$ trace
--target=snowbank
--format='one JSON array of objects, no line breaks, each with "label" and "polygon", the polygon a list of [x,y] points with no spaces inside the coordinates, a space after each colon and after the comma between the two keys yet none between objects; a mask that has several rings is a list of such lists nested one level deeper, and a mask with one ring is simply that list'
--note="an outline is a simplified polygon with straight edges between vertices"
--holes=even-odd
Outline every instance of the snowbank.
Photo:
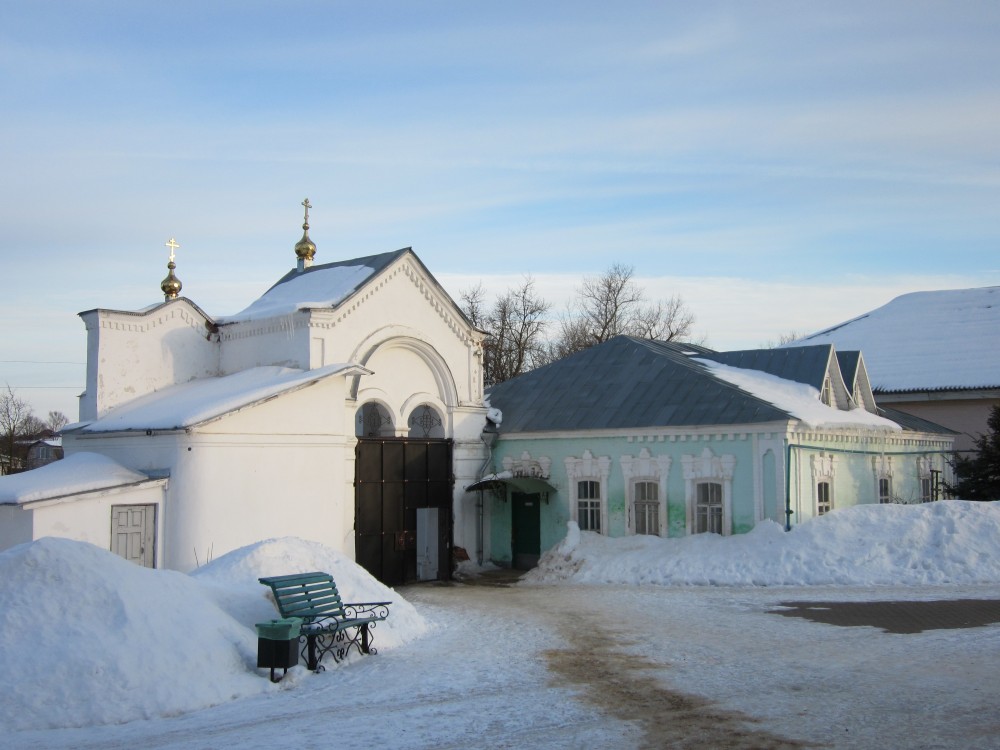
[{"label": "snowbank", "polygon": [[192,572],[191,576],[205,586],[219,605],[239,621],[251,624],[279,617],[267,588],[258,582],[259,577],[316,571],[328,572],[332,575],[344,602],[363,602],[386,601],[392,602],[389,619],[377,624],[373,632],[373,645],[380,650],[399,646],[426,632],[428,624],[415,608],[394,590],[385,586],[345,555],[319,543],[295,538],[282,538],[263,541],[236,550]]},{"label": "snowbank", "polygon": [[88,726],[177,714],[273,690],[292,689],[309,674],[301,665],[275,686],[256,667],[255,624],[278,616],[256,577],[318,568],[333,573],[347,599],[393,601],[389,619],[377,627],[373,641],[381,651],[415,638],[428,628],[422,617],[396,593],[385,588],[352,561],[318,544],[292,539],[272,540],[231,552],[191,576],[172,571],[144,569],[93,545],[66,539],[46,538],[0,552],[0,671],[7,676],[0,703],[0,731]]},{"label": "snowbank", "polygon": [[572,522],[566,539],[543,556],[538,567],[521,580],[532,584],[553,582],[679,585],[722,585],[741,586],[970,584],[1000,582],[1000,502],[941,501],[922,505],[872,505],[841,509],[808,521],[788,532],[775,522],[764,522],[747,534],[724,537],[708,533],[669,540],[647,535],[611,539],[591,532],[580,532]]}]

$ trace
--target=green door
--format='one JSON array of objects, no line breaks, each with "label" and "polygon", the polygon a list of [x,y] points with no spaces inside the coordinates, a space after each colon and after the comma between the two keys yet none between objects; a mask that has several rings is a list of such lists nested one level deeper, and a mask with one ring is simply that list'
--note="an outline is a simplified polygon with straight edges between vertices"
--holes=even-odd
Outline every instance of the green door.
[{"label": "green door", "polygon": [[512,516],[512,564],[515,569],[522,570],[527,570],[537,566],[540,555],[540,495],[536,493],[529,494],[513,492],[511,496]]}]

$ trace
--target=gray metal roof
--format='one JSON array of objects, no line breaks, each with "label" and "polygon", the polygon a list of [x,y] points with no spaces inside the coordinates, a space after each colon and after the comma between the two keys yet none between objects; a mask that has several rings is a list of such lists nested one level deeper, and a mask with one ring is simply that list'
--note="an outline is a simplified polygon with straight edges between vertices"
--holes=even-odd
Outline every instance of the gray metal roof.
[{"label": "gray metal roof", "polygon": [[314,265],[301,270],[292,269],[274,284],[268,291],[289,280],[301,278],[306,275],[334,268],[346,266],[365,266],[372,269],[374,275],[389,265],[395,260],[408,252],[412,253],[412,248],[407,247],[399,250],[358,258],[347,259],[330,263]]},{"label": "gray metal roof", "polygon": [[878,409],[879,415],[891,420],[901,426],[904,431],[912,431],[928,433],[937,433],[947,435],[956,435],[961,433],[941,425],[905,412],[890,408],[879,406]]},{"label": "gray metal roof", "polygon": [[646,340],[620,336],[495,386],[489,390],[490,404],[503,412],[500,434],[522,432],[762,423],[791,419],[788,413],[714,376],[708,367],[692,358],[714,354],[702,347]]},{"label": "gray metal roof", "polygon": [[821,390],[827,375],[833,349],[832,345],[825,344],[782,349],[763,349],[714,352],[703,356],[708,359],[730,366],[761,371],[788,380],[805,384]]}]

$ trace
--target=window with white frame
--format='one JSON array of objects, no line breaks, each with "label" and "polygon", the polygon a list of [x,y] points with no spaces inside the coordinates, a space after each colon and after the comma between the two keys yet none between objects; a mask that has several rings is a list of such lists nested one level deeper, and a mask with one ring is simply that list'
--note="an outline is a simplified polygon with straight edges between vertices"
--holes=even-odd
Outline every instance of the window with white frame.
[{"label": "window with white frame", "polygon": [[651,481],[638,481],[633,484],[633,501],[632,505],[634,530],[635,534],[652,535],[659,535],[659,484]]},{"label": "window with white frame", "polygon": [[873,456],[872,464],[875,477],[875,483],[877,499],[880,504],[890,503],[893,501],[892,486],[893,467],[892,466],[892,456],[886,455]]},{"label": "window with white frame", "polygon": [[608,527],[607,504],[607,482],[610,470],[611,460],[608,456],[595,457],[589,450],[585,450],[581,458],[567,457],[564,461],[568,480],[567,484],[572,490],[569,494],[571,519],[577,522],[581,529],[607,534]]},{"label": "window with white frame", "polygon": [[723,499],[722,484],[715,482],[702,482],[697,484],[697,497],[696,506],[695,533],[710,533],[723,534]]},{"label": "window with white frame", "polygon": [[621,470],[628,495],[627,500],[628,530],[633,534],[666,535],[667,508],[666,503],[666,484],[672,461],[671,456],[651,454],[648,448],[643,447],[637,455],[624,455],[620,457]]},{"label": "window with white frame", "polygon": [[578,524],[581,530],[602,533],[601,514],[601,500],[600,483],[593,480],[585,480],[577,483],[577,514]]},{"label": "window with white frame", "polygon": [[834,506],[833,480],[836,469],[836,455],[826,452],[811,455],[811,467],[815,491],[814,500],[815,515],[818,516],[830,512]]},{"label": "window with white frame", "polygon": [[824,381],[821,393],[821,402],[828,406],[832,406],[832,383],[828,374],[824,380]]},{"label": "window with white frame", "polygon": [[925,503],[930,502],[936,499],[935,494],[934,470],[933,458],[930,456],[920,456],[917,460],[918,475],[920,490],[920,502]]},{"label": "window with white frame", "polygon": [[829,512],[833,509],[833,499],[831,489],[831,485],[829,481],[820,481],[816,487],[817,494],[816,503],[816,511],[817,515],[823,515]]},{"label": "window with white frame", "polygon": [[716,455],[707,445],[699,455],[682,455],[681,460],[685,482],[686,528],[688,533],[710,532],[728,535],[732,532],[732,487],[734,471],[736,466],[736,457],[730,454]]},{"label": "window with white frame", "polygon": [[892,503],[892,488],[891,477],[880,477],[878,480],[878,498],[880,504]]}]

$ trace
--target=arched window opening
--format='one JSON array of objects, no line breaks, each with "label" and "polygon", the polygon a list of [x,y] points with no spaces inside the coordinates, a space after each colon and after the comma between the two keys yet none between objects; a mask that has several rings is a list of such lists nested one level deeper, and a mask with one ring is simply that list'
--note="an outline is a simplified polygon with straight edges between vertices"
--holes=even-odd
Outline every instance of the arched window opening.
[{"label": "arched window opening", "polygon": [[427,404],[421,404],[411,413],[408,420],[409,438],[425,438],[429,439],[444,438],[445,433],[442,419],[434,408]]},{"label": "arched window opening", "polygon": [[382,405],[375,402],[368,402],[358,409],[356,419],[355,437],[370,438],[390,437],[394,436],[394,427],[391,415]]}]

